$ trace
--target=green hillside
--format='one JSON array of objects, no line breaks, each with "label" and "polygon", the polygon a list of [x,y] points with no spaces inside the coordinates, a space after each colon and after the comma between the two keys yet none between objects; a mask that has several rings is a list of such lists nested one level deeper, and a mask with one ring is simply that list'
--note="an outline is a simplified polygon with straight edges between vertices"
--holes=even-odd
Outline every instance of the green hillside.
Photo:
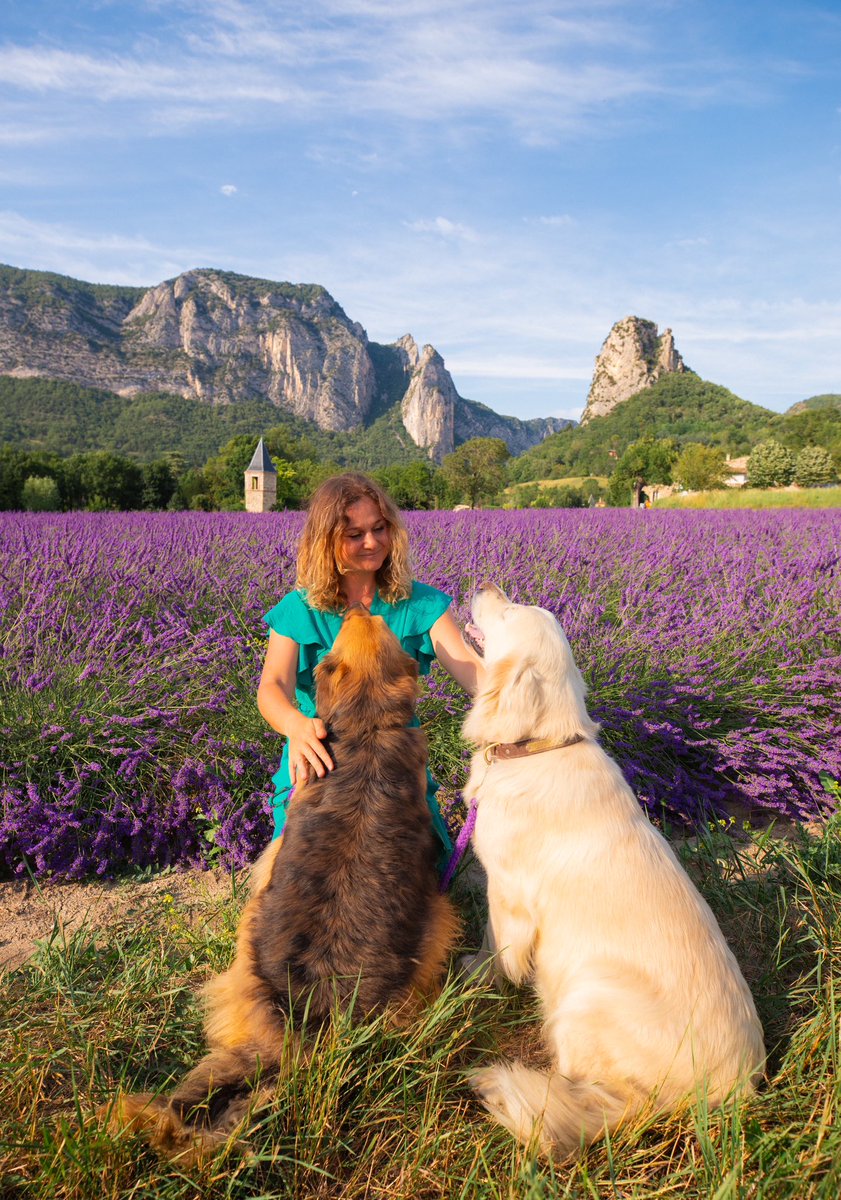
[{"label": "green hillside", "polygon": [[85,306],[96,301],[107,305],[114,303],[123,305],[127,311],[142,298],[147,288],[122,285],[94,284],[51,272],[23,269],[0,263],[0,290],[13,299],[34,307],[53,306],[57,303],[78,304]]},{"label": "green hillside", "polygon": [[[31,452],[44,451],[64,457],[93,450],[113,450],[145,464],[176,451],[188,466],[201,466],[236,435],[255,436],[276,428],[307,448],[304,457],[352,469],[370,470],[427,459],[413,443],[400,419],[400,404],[389,397],[399,391],[397,371],[382,354],[383,362],[377,364],[384,377],[379,414],[370,427],[349,433],[326,432],[264,400],[243,401],[235,405],[213,405],[171,394],[146,393],[124,398],[112,392],[49,379],[0,376],[0,443]],[[727,389],[690,375],[670,375],[587,425],[564,429],[510,462],[511,482],[609,475],[627,445],[645,434],[719,446],[736,457],[748,453],[757,442],[772,435],[796,452],[808,445],[824,445],[841,465],[841,407],[807,401],[780,415],[740,399]]]},{"label": "green hillside", "polygon": [[560,431],[519,457],[511,466],[511,478],[517,482],[577,475],[586,476],[610,474],[614,463],[630,443],[647,434],[660,438],[672,437],[679,443],[698,442],[721,447],[735,456],[748,453],[753,445],[771,432],[777,416],[768,410],[740,399],[727,389],[689,373],[667,375],[656,384],[619,405],[606,416],[594,418],[586,425]]},{"label": "green hillside", "polygon": [[819,406],[800,409],[796,407],[774,418],[774,436],[795,453],[810,445],[822,446],[832,454],[837,464],[841,467],[841,406]]},{"label": "green hillside", "polygon": [[841,394],[828,393],[814,396],[798,402],[788,409],[786,415],[798,414],[804,411],[831,410],[841,409]]},{"label": "green hillside", "polygon": [[399,419],[399,405],[391,407],[368,428],[351,433],[327,432],[276,407],[268,401],[251,400],[232,405],[210,406],[203,402],[169,394],[149,393],[123,398],[109,391],[43,378],[14,378],[0,375],[0,445],[7,444],[21,450],[50,452],[63,456],[94,450],[116,451],[142,462],[151,462],[172,451],[181,454],[188,466],[201,466],[235,435],[259,435],[280,427],[295,439],[305,439],[314,457],[344,467],[371,470],[397,463],[409,463],[426,457],[412,442]]}]

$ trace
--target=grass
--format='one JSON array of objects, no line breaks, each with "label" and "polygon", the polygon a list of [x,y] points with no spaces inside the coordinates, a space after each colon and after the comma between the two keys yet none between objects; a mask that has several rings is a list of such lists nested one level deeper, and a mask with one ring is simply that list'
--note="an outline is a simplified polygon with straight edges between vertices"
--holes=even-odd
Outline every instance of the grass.
[{"label": "grass", "polygon": [[827,488],[777,489],[761,489],[733,488],[671,496],[655,502],[655,508],[724,509],[805,508],[830,508],[841,507],[841,486]]},{"label": "grass", "polygon": [[[252,1112],[249,1159],[232,1148],[201,1170],[189,1172],[164,1162],[131,1136],[109,1137],[96,1111],[118,1089],[166,1089],[201,1054],[202,1038],[195,988],[230,959],[244,889],[208,903],[198,922],[167,901],[143,924],[51,935],[28,964],[0,980],[0,1197],[76,1198],[319,1197],[433,1198],[688,1198],[833,1199],[841,1193],[841,1123],[838,1111],[838,970],[841,965],[841,850],[837,817],[816,836],[755,833],[736,841],[716,826],[679,848],[686,866],[710,901],[751,983],[766,1032],[769,1054],[768,1085],[755,1098],[724,1114],[698,1107],[668,1122],[629,1129],[592,1148],[573,1166],[543,1162],[489,1123],[478,1109],[464,1080],[464,1069],[499,1053],[539,1056],[536,1015],[528,993],[495,993],[450,982],[441,997],[411,1029],[396,1033],[379,1020],[356,1026],[343,1019],[323,1034],[308,1063],[280,1083],[271,1106]],[[463,884],[456,897],[468,913],[468,944],[478,937],[481,916]]]},{"label": "grass", "polygon": [[607,476],[593,475],[579,475],[567,477],[542,479],[513,484],[504,489],[504,495],[513,494],[523,488],[536,486],[541,489],[560,487],[579,487],[586,480],[594,479],[602,487],[608,487],[609,480]]}]

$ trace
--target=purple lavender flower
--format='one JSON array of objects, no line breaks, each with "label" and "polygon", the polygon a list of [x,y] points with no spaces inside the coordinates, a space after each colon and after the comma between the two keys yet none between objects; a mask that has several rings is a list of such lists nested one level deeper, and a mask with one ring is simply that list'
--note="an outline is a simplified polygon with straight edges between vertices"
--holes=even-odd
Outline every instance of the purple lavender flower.
[{"label": "purple lavender flower", "polygon": [[[4,717],[0,756],[0,862],[6,871],[77,877],[166,864],[246,863],[269,837],[269,779],[279,757],[281,740],[264,726],[253,701],[266,637],[261,615],[292,586],[301,514],[0,514],[0,703]],[[838,683],[841,654],[841,520],[834,511],[691,512],[553,511],[407,514],[417,577],[451,593],[461,622],[476,584],[492,578],[517,601],[537,604],[558,615],[589,686],[589,704],[604,739],[646,808],[690,821],[738,803],[796,818],[812,817],[835,804],[824,780],[841,778],[841,721]],[[443,671],[431,675],[420,709],[423,721],[454,731],[464,710],[464,698]],[[433,736],[433,771],[453,794],[464,782],[464,758],[444,758]]]}]

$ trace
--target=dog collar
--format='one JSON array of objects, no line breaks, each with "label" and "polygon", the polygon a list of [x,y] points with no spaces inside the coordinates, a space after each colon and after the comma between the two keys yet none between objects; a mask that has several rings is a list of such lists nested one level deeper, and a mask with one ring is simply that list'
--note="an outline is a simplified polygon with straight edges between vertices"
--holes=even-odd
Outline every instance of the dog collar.
[{"label": "dog collar", "polygon": [[559,742],[548,739],[527,739],[516,742],[504,743],[492,743],[485,747],[483,753],[485,761],[489,766],[494,761],[515,759],[571,746],[585,740],[580,734],[565,742]]}]

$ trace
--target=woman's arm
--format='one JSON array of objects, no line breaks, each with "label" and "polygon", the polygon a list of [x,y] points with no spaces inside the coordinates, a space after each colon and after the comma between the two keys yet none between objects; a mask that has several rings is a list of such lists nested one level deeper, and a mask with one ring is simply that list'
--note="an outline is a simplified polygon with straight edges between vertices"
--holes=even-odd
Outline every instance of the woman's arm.
[{"label": "woman's arm", "polygon": [[460,685],[471,696],[475,695],[484,678],[484,665],[481,659],[464,640],[453,615],[449,608],[435,623],[430,630],[430,635],[437,658],[445,669]]},{"label": "woman's arm", "polygon": [[293,705],[299,650],[298,642],[271,630],[257,696],[258,710],[270,726],[288,738],[290,778],[292,785],[306,782],[313,770],[320,777],[333,768],[333,763],[321,740],[328,735],[326,727],[319,717],[308,718]]}]

